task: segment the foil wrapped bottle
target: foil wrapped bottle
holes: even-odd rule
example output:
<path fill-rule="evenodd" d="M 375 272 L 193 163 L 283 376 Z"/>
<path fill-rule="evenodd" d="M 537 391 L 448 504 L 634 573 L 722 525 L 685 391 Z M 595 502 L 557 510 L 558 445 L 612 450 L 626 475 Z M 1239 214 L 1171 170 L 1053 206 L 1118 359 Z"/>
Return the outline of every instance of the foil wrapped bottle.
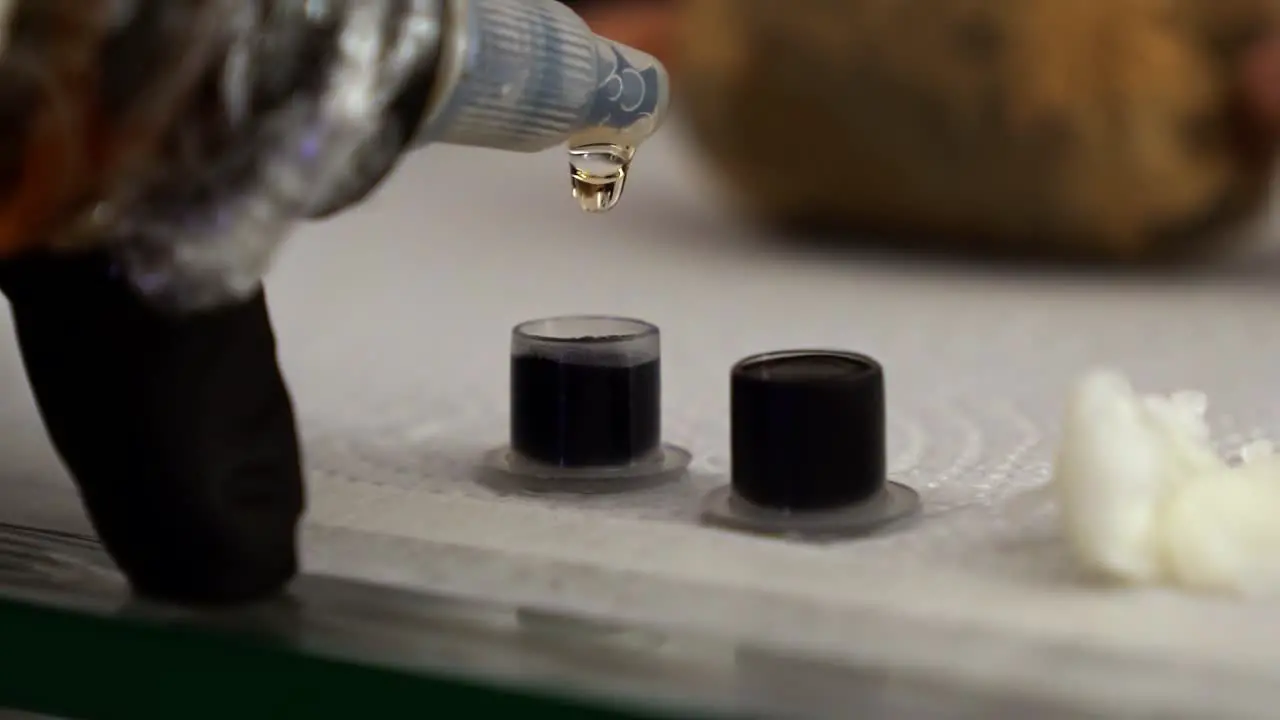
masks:
<path fill-rule="evenodd" d="M 110 248 L 122 275 L 147 301 L 168 312 L 193 312 L 234 302 L 256 292 L 280 243 L 300 221 L 334 213 L 361 200 L 389 174 L 404 154 L 431 143 L 446 143 L 529 153 L 605 135 L 633 148 L 659 128 L 670 96 L 666 71 L 653 57 L 594 35 L 575 13 L 551 0 L 0 0 L 0 120 L 7 131 L 0 152 L 0 258 L 22 252 Z"/>

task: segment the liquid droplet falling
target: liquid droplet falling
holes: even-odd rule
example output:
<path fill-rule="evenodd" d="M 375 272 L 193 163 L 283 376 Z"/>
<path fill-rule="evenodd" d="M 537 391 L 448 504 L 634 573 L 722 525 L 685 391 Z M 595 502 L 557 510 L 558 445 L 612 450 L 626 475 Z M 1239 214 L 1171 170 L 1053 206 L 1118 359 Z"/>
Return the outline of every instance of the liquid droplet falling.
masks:
<path fill-rule="evenodd" d="M 572 193 L 584 212 L 593 213 L 607 212 L 616 206 L 622 195 L 635 150 L 631 147 L 608 144 L 588 144 L 571 147 L 569 153 Z"/>

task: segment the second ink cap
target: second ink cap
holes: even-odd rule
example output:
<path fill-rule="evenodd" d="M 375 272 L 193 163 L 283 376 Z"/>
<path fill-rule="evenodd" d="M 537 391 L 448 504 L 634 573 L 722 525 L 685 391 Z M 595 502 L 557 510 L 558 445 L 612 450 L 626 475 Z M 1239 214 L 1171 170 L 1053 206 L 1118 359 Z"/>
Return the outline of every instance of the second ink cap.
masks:
<path fill-rule="evenodd" d="M 920 498 L 911 488 L 887 481 L 884 374 L 879 362 L 862 354 L 828 350 L 794 350 L 755 355 L 736 363 L 731 373 L 731 484 L 708 495 L 703 518 L 718 525 L 768 534 L 830 536 L 848 536 L 864 534 L 917 512 Z"/>

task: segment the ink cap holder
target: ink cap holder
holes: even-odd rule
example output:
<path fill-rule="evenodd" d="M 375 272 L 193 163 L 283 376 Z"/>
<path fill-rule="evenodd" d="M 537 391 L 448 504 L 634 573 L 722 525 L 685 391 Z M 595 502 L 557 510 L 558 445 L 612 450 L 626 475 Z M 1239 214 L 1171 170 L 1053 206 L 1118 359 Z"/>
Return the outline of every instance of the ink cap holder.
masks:
<path fill-rule="evenodd" d="M 577 315 L 530 320 L 512 330 L 510 373 L 510 443 L 487 453 L 482 460 L 486 483 L 494 490 L 554 493 L 610 493 L 644 489 L 683 477 L 692 459 L 689 451 L 661 440 L 661 333 L 655 325 L 636 319 L 595 315 Z"/>
<path fill-rule="evenodd" d="M 921 503 L 914 489 L 887 479 L 884 371 L 879 363 L 866 355 L 832 350 L 792 350 L 755 355 L 739 361 L 731 370 L 731 484 L 715 489 L 704 498 L 702 520 L 711 525 L 759 534 L 819 540 L 847 538 L 870 534 L 918 513 Z"/>

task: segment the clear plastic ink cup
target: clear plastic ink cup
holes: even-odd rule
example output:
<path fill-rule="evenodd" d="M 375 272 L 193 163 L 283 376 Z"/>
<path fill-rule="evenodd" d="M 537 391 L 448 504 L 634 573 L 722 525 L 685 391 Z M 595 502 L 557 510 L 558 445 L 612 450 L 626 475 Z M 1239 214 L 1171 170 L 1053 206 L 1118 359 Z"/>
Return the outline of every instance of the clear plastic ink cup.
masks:
<path fill-rule="evenodd" d="M 639 320 L 604 316 L 567 316 L 524 322 L 512 331 L 510 374 L 510 444 L 492 451 L 483 458 L 488 481 L 503 488 L 551 492 L 619 492 L 657 484 L 681 477 L 692 457 L 685 449 L 661 441 L 661 361 L 660 332 L 656 326 Z"/>

